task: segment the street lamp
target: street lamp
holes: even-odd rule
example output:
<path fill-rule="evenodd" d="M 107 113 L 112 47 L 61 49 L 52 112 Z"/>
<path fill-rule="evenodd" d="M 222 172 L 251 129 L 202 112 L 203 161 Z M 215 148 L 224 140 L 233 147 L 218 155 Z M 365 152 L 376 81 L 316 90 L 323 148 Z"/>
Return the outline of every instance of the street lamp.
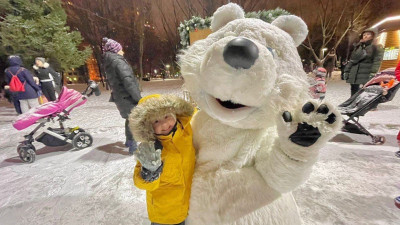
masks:
<path fill-rule="evenodd" d="M 324 54 L 324 52 L 328 50 L 327 48 L 323 48 L 322 50 L 323 52 L 323 56 Z"/>
<path fill-rule="evenodd" d="M 169 78 L 170 72 L 169 70 L 170 66 L 169 64 L 168 64 L 165 65 L 166 70 L 166 74 Z"/>

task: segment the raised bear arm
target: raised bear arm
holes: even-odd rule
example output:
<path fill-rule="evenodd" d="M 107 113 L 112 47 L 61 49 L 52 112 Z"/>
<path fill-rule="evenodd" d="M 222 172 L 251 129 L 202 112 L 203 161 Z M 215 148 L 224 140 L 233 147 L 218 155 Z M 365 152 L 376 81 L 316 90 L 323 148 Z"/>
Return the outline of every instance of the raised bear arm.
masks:
<path fill-rule="evenodd" d="M 271 147 L 271 151 L 261 149 L 257 154 L 256 159 L 256 168 L 261 173 L 268 185 L 281 193 L 292 191 L 307 180 L 311 172 L 312 167 L 318 158 L 319 151 L 336 133 L 339 129 L 341 124 L 341 118 L 339 113 L 326 103 L 308 102 L 297 112 L 292 113 L 288 112 L 284 112 L 278 119 L 277 127 L 278 131 L 278 137 Z"/>

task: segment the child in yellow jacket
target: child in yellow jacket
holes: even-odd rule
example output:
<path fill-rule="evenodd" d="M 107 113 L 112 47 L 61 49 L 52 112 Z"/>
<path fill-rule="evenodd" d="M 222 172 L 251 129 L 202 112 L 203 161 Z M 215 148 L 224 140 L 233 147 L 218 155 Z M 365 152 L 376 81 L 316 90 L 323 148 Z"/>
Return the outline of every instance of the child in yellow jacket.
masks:
<path fill-rule="evenodd" d="M 162 95 L 151 95 L 145 97 L 140 100 L 138 105 L 132 111 L 129 117 L 129 122 L 130 128 L 136 140 L 141 142 L 134 154 L 138 161 L 135 168 L 133 177 L 135 186 L 146 191 L 146 195 L 147 207 L 149 218 L 153 225 L 160 224 L 176 224 L 183 225 L 188 213 L 191 185 L 195 162 L 195 151 L 192 141 L 192 132 L 190 121 L 195 110 L 191 104 L 176 96 Z"/>

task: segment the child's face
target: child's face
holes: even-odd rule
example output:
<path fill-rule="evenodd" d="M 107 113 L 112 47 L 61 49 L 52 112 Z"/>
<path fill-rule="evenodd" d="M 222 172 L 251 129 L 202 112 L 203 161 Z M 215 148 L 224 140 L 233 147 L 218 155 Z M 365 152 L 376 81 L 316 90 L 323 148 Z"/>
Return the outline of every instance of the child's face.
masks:
<path fill-rule="evenodd" d="M 176 119 L 170 114 L 168 114 L 166 115 L 160 119 L 153 122 L 153 129 L 156 135 L 166 135 L 170 133 L 170 132 L 173 128 L 176 122 Z"/>

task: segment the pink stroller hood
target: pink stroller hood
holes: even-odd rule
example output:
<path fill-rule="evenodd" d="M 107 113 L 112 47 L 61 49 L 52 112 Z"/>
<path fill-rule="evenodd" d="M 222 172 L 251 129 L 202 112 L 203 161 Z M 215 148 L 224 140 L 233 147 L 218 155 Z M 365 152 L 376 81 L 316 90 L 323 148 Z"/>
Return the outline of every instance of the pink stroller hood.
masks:
<path fill-rule="evenodd" d="M 75 90 L 69 89 L 64 86 L 57 100 L 53 102 L 49 102 L 39 106 L 31 109 L 27 112 L 18 116 L 16 120 L 13 123 L 14 128 L 18 130 L 22 130 L 30 126 L 40 119 L 48 116 L 60 113 L 67 108 L 76 102 L 81 101 L 73 107 L 69 109 L 66 113 L 69 113 L 72 109 L 81 105 L 85 103 L 88 99 L 82 99 L 82 94 Z"/>

